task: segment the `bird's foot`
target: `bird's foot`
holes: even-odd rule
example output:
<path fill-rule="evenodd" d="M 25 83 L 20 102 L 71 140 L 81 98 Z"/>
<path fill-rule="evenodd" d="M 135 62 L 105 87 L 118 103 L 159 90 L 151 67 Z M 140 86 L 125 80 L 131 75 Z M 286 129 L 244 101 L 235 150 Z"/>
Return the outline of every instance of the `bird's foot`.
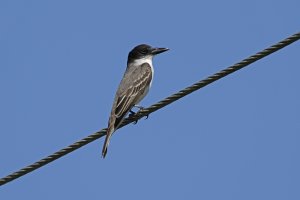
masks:
<path fill-rule="evenodd" d="M 132 117 L 137 113 L 131 110 L 128 112 L 130 112 L 129 117 Z M 136 120 L 132 123 L 134 124 L 137 124 L 138 120 Z"/>
<path fill-rule="evenodd" d="M 136 112 L 135 112 L 131 110 L 130 109 L 129 114 L 130 112 L 129 117 L 134 117 L 132 116 L 136 115 Z M 138 112 L 144 109 L 145 108 L 139 105 L 134 105 L 133 107 L 139 108 L 139 111 Z M 133 124 L 137 124 L 138 120 L 138 119 L 134 121 Z M 145 115 L 146 118 L 144 119 L 148 119 L 149 115 L 150 114 Z"/>
<path fill-rule="evenodd" d="M 129 117 L 131 117 L 135 115 L 137 113 L 131 110 L 128 112 L 130 112 Z"/>
<path fill-rule="evenodd" d="M 146 109 L 142 106 L 138 105 L 134 105 L 134 107 L 139 108 L 139 111 L 138 112 L 144 109 Z M 146 118 L 144 119 L 148 119 L 149 115 L 150 114 L 145 115 Z"/>

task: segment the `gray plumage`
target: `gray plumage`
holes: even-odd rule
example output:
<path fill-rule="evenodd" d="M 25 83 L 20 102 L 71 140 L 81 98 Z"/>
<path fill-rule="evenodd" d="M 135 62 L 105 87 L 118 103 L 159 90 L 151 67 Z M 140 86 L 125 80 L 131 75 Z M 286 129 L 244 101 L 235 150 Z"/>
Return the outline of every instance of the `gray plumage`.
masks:
<path fill-rule="evenodd" d="M 107 133 L 103 147 L 102 152 L 102 156 L 105 157 L 107 152 L 107 150 L 111 137 L 114 132 L 120 125 L 130 110 L 136 105 L 145 97 L 149 90 L 153 77 L 153 73 L 152 59 L 154 55 L 161 53 L 168 50 L 167 48 L 153 48 L 148 45 L 143 44 L 137 46 L 129 53 L 128 58 L 127 67 L 122 79 L 117 90 L 112 108 L 110 117 L 108 123 Z"/>

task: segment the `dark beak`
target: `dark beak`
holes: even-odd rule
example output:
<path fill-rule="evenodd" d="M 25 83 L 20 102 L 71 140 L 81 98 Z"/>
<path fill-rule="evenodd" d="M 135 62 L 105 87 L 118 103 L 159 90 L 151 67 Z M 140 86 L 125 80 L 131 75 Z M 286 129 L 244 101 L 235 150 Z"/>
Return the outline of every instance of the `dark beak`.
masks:
<path fill-rule="evenodd" d="M 164 52 L 170 50 L 167 48 L 153 48 L 151 52 L 153 55 L 156 55 Z"/>

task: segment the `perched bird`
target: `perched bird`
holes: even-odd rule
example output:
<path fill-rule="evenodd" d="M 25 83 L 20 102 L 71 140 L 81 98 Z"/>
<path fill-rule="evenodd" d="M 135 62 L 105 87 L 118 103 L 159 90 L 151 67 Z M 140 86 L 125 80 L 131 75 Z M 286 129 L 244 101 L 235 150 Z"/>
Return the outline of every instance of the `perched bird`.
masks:
<path fill-rule="evenodd" d="M 153 68 L 152 60 L 155 55 L 159 54 L 170 49 L 167 48 L 154 48 L 146 44 L 142 44 L 135 47 L 129 52 L 128 56 L 127 67 L 122 79 L 116 92 L 108 124 L 107 132 L 105 140 L 102 151 L 103 159 L 106 155 L 108 146 L 112 135 L 122 122 L 126 115 L 130 112 L 132 108 L 138 104 L 147 94 L 151 85 L 154 73 Z"/>

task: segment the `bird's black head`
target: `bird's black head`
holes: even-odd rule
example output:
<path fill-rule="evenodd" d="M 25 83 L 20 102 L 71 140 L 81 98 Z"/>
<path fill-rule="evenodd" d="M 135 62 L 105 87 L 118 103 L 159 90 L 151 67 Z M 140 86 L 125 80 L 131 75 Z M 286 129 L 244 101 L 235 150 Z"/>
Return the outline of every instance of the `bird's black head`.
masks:
<path fill-rule="evenodd" d="M 168 50 L 170 49 L 166 48 L 154 48 L 149 45 L 145 44 L 141 44 L 133 48 L 129 53 L 128 58 L 128 62 L 133 61 L 133 60 L 143 58 L 149 56 L 153 56 L 159 54 Z"/>

